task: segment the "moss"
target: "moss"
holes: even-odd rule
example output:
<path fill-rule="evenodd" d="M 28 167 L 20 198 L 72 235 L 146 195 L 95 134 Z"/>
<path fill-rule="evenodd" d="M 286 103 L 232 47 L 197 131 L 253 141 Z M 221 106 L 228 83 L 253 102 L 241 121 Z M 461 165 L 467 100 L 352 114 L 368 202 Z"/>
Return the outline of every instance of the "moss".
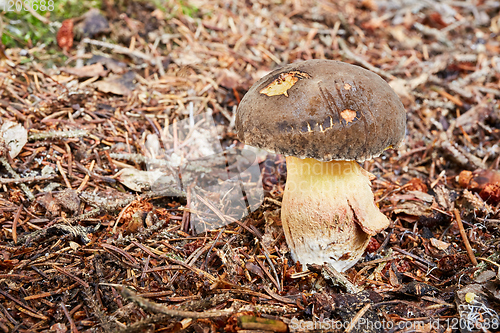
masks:
<path fill-rule="evenodd" d="M 3 29 L 2 42 L 7 48 L 18 47 L 31 47 L 38 44 L 55 45 L 56 35 L 58 28 L 58 24 L 45 24 L 24 8 L 19 11 L 15 7 L 7 7 L 5 11 L 0 5 L 0 17 L 3 22 Z M 91 8 L 101 8 L 101 0 L 78 1 L 76 0 L 28 0 L 32 8 L 39 14 L 49 19 L 53 22 L 61 22 L 65 19 L 81 16 Z"/>

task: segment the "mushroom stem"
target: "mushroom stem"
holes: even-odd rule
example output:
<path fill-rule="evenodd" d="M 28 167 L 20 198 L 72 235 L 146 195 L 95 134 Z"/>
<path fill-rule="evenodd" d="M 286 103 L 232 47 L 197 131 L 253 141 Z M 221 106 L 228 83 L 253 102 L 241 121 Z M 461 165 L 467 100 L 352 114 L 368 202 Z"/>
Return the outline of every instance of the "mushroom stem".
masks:
<path fill-rule="evenodd" d="M 284 232 L 294 260 L 304 264 L 321 264 L 328 262 L 339 271 L 344 271 L 353 266 L 362 256 L 371 236 L 384 229 L 390 224 L 386 216 L 379 211 L 374 202 L 374 198 L 367 173 L 354 161 L 337 161 L 323 162 L 310 158 L 300 159 L 289 155 L 286 159 L 287 165 L 287 179 L 282 204 L 281 216 Z"/>

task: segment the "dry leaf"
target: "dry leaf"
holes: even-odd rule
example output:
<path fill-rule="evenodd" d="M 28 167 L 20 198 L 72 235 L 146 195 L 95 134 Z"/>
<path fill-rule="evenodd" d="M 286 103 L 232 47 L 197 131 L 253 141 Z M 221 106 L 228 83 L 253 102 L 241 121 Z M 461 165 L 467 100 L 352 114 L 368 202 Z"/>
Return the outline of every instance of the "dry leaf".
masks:
<path fill-rule="evenodd" d="M 107 75 L 108 72 L 101 63 L 97 63 L 95 64 L 86 66 L 78 68 L 61 68 L 60 70 L 75 76 L 82 78 L 90 77 L 99 76 L 103 77 Z"/>
<path fill-rule="evenodd" d="M 117 178 L 119 182 L 126 186 L 132 190 L 140 192 L 144 190 L 149 189 L 160 177 L 165 176 L 162 172 L 158 170 L 152 171 L 145 171 L 139 170 L 132 168 L 125 168 L 120 171 Z M 172 179 L 173 183 L 175 181 Z"/>
<path fill-rule="evenodd" d="M 129 71 L 123 75 L 118 77 L 109 78 L 95 83 L 97 89 L 103 92 L 108 93 L 112 93 L 118 95 L 126 95 L 130 93 L 135 87 L 135 72 Z"/>
<path fill-rule="evenodd" d="M 24 146 L 27 142 L 27 130 L 20 124 L 9 121 L 6 121 L 0 129 L 0 134 L 5 142 L 9 149 L 9 154 L 11 158 L 15 158 L 20 152 Z"/>
<path fill-rule="evenodd" d="M 409 202 L 404 202 L 397 205 L 393 212 L 396 214 L 404 213 L 404 214 L 416 216 L 430 216 L 432 213 L 432 209 L 423 203 L 416 201 L 407 201 Z"/>
<path fill-rule="evenodd" d="M 78 250 L 78 248 L 82 247 L 77 243 L 73 241 L 71 241 L 70 240 L 69 245 L 74 251 Z"/>
<path fill-rule="evenodd" d="M 98 63 L 102 64 L 105 68 L 111 71 L 116 74 L 121 74 L 125 71 L 127 66 L 125 63 L 109 57 L 98 55 L 93 55 L 92 58 L 87 61 L 87 65 L 97 64 Z"/>
<path fill-rule="evenodd" d="M 451 244 L 442 241 L 435 238 L 430 238 L 431 245 L 438 249 L 439 250 L 446 250 L 450 245 Z"/>

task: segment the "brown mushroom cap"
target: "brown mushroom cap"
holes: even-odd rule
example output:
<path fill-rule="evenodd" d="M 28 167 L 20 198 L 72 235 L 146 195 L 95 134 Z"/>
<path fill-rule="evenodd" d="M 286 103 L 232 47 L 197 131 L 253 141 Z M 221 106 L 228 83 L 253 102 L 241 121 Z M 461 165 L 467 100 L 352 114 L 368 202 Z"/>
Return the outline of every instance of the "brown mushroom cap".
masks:
<path fill-rule="evenodd" d="M 380 155 L 386 148 L 399 146 L 405 134 L 406 112 L 399 98 L 389 85 L 378 75 L 360 67 L 332 60 L 310 60 L 287 65 L 268 74 L 255 83 L 240 102 L 236 117 L 236 127 L 240 140 L 246 144 L 264 149 L 272 152 L 304 158 L 313 158 L 321 161 L 340 160 L 353 160 L 362 161 Z"/>

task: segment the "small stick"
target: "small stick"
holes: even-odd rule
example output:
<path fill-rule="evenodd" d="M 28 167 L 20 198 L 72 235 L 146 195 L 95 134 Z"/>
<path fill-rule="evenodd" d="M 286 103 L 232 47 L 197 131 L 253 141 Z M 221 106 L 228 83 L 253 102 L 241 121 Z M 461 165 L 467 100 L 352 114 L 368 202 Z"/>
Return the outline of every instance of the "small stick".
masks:
<path fill-rule="evenodd" d="M 63 178 L 67 188 L 70 189 L 72 189 L 72 187 L 62 167 L 60 160 L 57 160 L 56 164 L 58 168 L 60 173 Z"/>
<path fill-rule="evenodd" d="M 459 98 L 452 95 L 447 92 L 443 89 L 437 88 L 435 89 L 431 88 L 431 90 L 433 90 L 437 92 L 442 96 L 446 98 L 452 102 L 456 105 L 460 107 L 464 106 L 463 105 L 463 103 Z"/>
<path fill-rule="evenodd" d="M 70 130 L 68 131 L 57 131 L 37 132 L 33 132 L 31 131 L 28 136 L 28 140 L 31 141 L 35 141 L 49 139 L 75 138 L 81 137 L 88 136 L 88 132 L 85 130 Z"/>
<path fill-rule="evenodd" d="M 431 184 L 430 186 L 432 190 L 435 186 L 436 186 L 441 179 L 442 178 L 445 176 L 446 170 L 442 170 L 442 171 L 437 177 Z"/>
<path fill-rule="evenodd" d="M 60 306 L 62 309 L 64 313 L 70 324 L 71 330 L 72 333 L 79 333 L 78 329 L 77 329 L 76 325 L 71 317 L 71 316 L 67 309 L 65 304 L 63 303 L 61 303 Z"/>
<path fill-rule="evenodd" d="M 269 271 L 259 259 L 255 258 L 255 260 L 261 268 L 265 274 L 271 281 L 276 287 L 280 292 L 280 288 L 281 289 L 279 284 L 271 274 Z"/>
<path fill-rule="evenodd" d="M 281 296 L 278 294 L 273 292 L 270 288 L 265 285 L 263 285 L 264 290 L 273 298 L 278 301 L 287 304 L 296 304 L 296 301 L 292 299 L 290 299 L 286 297 Z"/>
<path fill-rule="evenodd" d="M 151 56 L 137 50 L 131 50 L 128 48 L 122 46 L 101 41 L 87 38 L 83 38 L 81 42 L 87 44 L 95 45 L 96 46 L 108 48 L 113 50 L 114 52 L 127 55 L 129 56 L 133 56 L 137 58 L 142 59 L 154 65 L 155 59 Z"/>
<path fill-rule="evenodd" d="M 454 209 L 454 213 L 458 224 L 460 233 L 462 237 L 466 248 L 470 259 L 474 266 L 475 266 L 479 265 L 476 259 L 471 246 L 467 237 L 458 209 Z"/>
<path fill-rule="evenodd" d="M 438 267 L 434 263 L 424 259 L 411 253 L 394 246 L 392 249 L 397 250 L 396 251 L 408 256 L 429 266 L 432 267 Z"/>
<path fill-rule="evenodd" d="M 500 264 L 497 263 L 493 261 L 486 258 L 480 257 L 476 258 L 478 259 L 485 262 L 489 263 L 489 264 L 497 266 L 499 268 L 500 268 Z"/>
<path fill-rule="evenodd" d="M 347 333 L 351 332 L 359 320 L 368 310 L 371 306 L 371 305 L 372 304 L 368 303 L 354 316 L 348 326 L 345 331 Z"/>
<path fill-rule="evenodd" d="M 0 289 L 0 294 L 4 296 L 6 299 L 10 299 L 11 300 L 18 305 L 23 309 L 25 310 L 21 312 L 27 313 L 29 315 L 39 319 L 45 320 L 49 320 L 49 318 L 41 314 L 37 313 L 37 311 L 26 304 L 22 302 L 7 292 Z"/>
<path fill-rule="evenodd" d="M 53 265 L 53 268 L 79 283 L 81 286 L 87 289 L 91 287 L 84 281 L 74 275 L 59 267 L 55 265 Z"/>
<path fill-rule="evenodd" d="M 325 263 L 322 267 L 321 273 L 326 280 L 331 280 L 334 285 L 338 285 L 344 288 L 350 293 L 357 294 L 355 293 L 361 292 L 359 288 L 348 280 L 343 274 L 339 272 L 329 263 Z"/>
<path fill-rule="evenodd" d="M 16 179 L 17 178 L 0 178 L 0 184 L 12 184 L 27 183 L 32 182 L 49 180 L 53 179 L 57 177 L 57 175 L 48 175 L 44 176 L 37 176 L 20 178 Z"/>
<path fill-rule="evenodd" d="M 161 313 L 170 316 L 174 317 L 193 318 L 199 319 L 206 318 L 215 318 L 224 316 L 228 316 L 236 312 L 232 309 L 228 309 L 208 311 L 199 312 L 189 311 L 176 310 L 168 308 L 162 304 L 158 304 L 147 299 L 139 296 L 131 290 L 123 286 L 114 284 L 102 283 L 100 285 L 107 285 L 115 287 L 121 294 L 124 299 L 130 300 L 139 305 L 143 309 L 151 311 L 155 313 Z"/>
<path fill-rule="evenodd" d="M 21 205 L 20 205 L 14 217 L 14 219 L 12 225 L 12 238 L 15 244 L 16 242 L 17 244 L 17 226 L 23 206 Z"/>
<path fill-rule="evenodd" d="M 71 149 L 68 143 L 66 142 L 64 142 L 65 148 L 66 146 L 68 161 L 67 160 L 68 170 L 68 176 L 69 178 L 73 178 L 73 156 L 71 152 Z M 71 114 L 69 111 L 68 114 Z"/>
<path fill-rule="evenodd" d="M 280 284 L 280 280 L 276 270 L 270 258 L 269 253 L 263 243 L 262 242 L 260 243 L 262 252 L 264 253 L 269 264 L 274 274 L 277 287 L 278 287 L 278 291 L 282 292 L 282 288 Z"/>
<path fill-rule="evenodd" d="M 84 178 L 84 179 L 80 185 L 77 189 L 76 192 L 80 192 L 84 190 L 86 186 L 88 181 L 90 178 L 90 173 L 92 172 L 95 162 L 95 160 L 92 160 L 89 169 L 89 173 L 86 174 Z"/>

